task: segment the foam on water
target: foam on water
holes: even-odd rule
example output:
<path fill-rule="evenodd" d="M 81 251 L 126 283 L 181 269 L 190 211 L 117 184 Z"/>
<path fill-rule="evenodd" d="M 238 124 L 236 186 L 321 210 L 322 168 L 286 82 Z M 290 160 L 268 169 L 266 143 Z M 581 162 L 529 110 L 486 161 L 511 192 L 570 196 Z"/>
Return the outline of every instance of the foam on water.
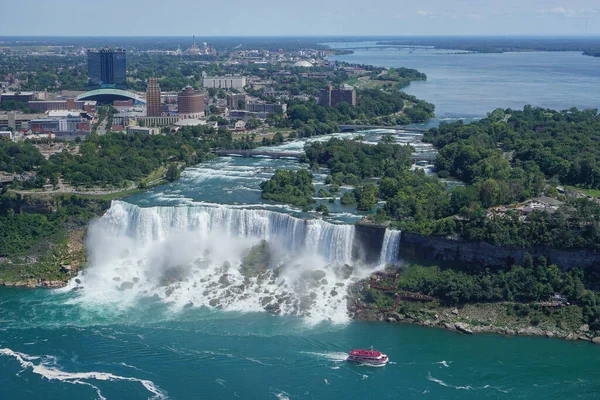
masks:
<path fill-rule="evenodd" d="M 344 352 L 303 352 L 301 353 L 306 354 L 331 361 L 340 362 L 344 361 L 348 358 L 348 354 Z"/>
<path fill-rule="evenodd" d="M 504 390 L 494 386 L 489 385 L 485 385 L 480 387 L 475 387 L 470 385 L 462 386 L 457 386 L 449 384 L 440 379 L 432 377 L 430 373 L 427 377 L 427 379 L 442 386 L 447 387 L 453 388 L 458 390 L 462 390 L 469 391 L 474 390 L 493 389 L 503 393 L 507 393 L 511 390 Z"/>
<path fill-rule="evenodd" d="M 0 355 L 11 356 L 15 358 L 24 369 L 31 369 L 33 373 L 41 376 L 49 380 L 56 380 L 67 383 L 84 385 L 92 387 L 96 392 L 100 399 L 105 399 L 98 387 L 88 382 L 89 380 L 102 381 L 123 381 L 138 382 L 152 394 L 152 399 L 167 399 L 166 394 L 159 389 L 152 381 L 130 377 L 126 377 L 104 372 L 70 372 L 62 370 L 55 366 L 57 362 L 52 357 L 52 364 L 38 356 L 32 356 L 27 354 L 14 351 L 8 348 L 0 348 Z"/>

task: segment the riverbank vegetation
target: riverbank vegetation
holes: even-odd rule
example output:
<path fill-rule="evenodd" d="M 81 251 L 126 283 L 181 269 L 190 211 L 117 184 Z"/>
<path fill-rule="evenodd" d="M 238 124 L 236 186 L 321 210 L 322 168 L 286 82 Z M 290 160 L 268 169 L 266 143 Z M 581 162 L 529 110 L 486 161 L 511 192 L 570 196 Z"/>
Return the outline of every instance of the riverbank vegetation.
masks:
<path fill-rule="evenodd" d="M 54 196 L 50 195 L 36 196 L 11 196 L 5 195 L 0 198 L 0 257 L 9 257 L 21 255 L 41 240 L 64 230 L 66 225 L 84 227 L 89 220 L 108 207 L 108 202 L 82 198 L 78 196 Z"/>
<path fill-rule="evenodd" d="M 394 274 L 382 275 L 375 286 L 367 285 L 363 288 L 360 298 L 365 304 L 386 310 L 394 309 L 396 293 L 420 293 L 434 298 L 433 302 L 416 305 L 403 300 L 395 311 L 403 313 L 437 307 L 448 309 L 455 307 L 461 309 L 478 304 L 493 306 L 496 319 L 503 320 L 512 319 L 515 325 L 528 326 L 540 326 L 542 321 L 546 330 L 576 331 L 581 325 L 587 324 L 590 330 L 600 331 L 600 294 L 594 291 L 597 287 L 596 278 L 591 272 L 576 268 L 565 272 L 550 264 L 542 257 L 535 260 L 527 253 L 521 264 L 502 270 L 484 270 L 472 268 L 467 265 L 444 267 L 437 265 L 425 265 L 418 262 L 408 262 L 397 271 L 398 277 Z M 467 321 L 475 325 L 491 323 L 485 317 L 478 321 Z M 560 298 L 552 297 L 558 293 Z"/>
<path fill-rule="evenodd" d="M 89 199 L 74 195 L 29 195 L 25 196 L 4 194 L 0 199 L 0 281 L 5 283 L 37 285 L 40 281 L 65 281 L 85 263 L 84 243 L 84 233 L 90 220 L 96 217 L 109 207 L 110 202 L 97 199 Z"/>
<path fill-rule="evenodd" d="M 339 124 L 368 124 L 403 125 L 415 122 L 424 122 L 434 116 L 434 106 L 428 102 L 422 101 L 398 91 L 392 93 L 377 89 L 357 91 L 357 103 L 355 107 L 343 102 L 334 107 L 322 107 L 313 100 L 307 101 L 290 101 L 286 118 L 273 119 L 274 126 L 281 128 L 293 128 L 297 130 L 298 137 L 308 137 L 333 133 L 339 130 Z"/>

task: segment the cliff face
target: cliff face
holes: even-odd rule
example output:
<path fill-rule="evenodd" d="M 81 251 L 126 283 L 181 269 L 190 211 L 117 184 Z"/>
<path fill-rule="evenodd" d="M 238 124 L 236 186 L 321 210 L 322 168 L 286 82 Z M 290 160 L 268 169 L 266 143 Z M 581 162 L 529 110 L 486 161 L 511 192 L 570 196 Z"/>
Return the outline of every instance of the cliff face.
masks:
<path fill-rule="evenodd" d="M 353 246 L 353 259 L 363 260 L 368 263 L 377 263 L 381 253 L 386 227 L 382 225 L 376 225 L 360 223 L 355 224 L 355 240 Z"/>
<path fill-rule="evenodd" d="M 403 232 L 401 243 L 401 256 L 418 258 L 433 261 L 456 263 L 467 263 L 480 266 L 491 267 L 508 267 L 520 263 L 527 252 L 535 258 L 541 256 L 546 257 L 551 264 L 556 264 L 560 269 L 565 270 L 578 267 L 585 268 L 591 267 L 600 268 L 600 252 L 589 250 L 564 250 L 540 247 L 498 246 L 483 242 L 469 242 L 458 240 L 453 240 L 440 237 L 424 236 L 412 233 Z"/>

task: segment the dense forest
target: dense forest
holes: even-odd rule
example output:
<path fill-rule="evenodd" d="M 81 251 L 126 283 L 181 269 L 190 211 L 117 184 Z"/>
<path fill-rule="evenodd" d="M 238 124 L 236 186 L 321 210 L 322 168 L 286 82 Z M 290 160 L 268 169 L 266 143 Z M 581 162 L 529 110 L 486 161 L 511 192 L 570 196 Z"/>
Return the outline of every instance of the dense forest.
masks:
<path fill-rule="evenodd" d="M 341 199 L 344 204 L 357 204 L 359 209 L 368 210 L 373 208 L 378 199 L 385 201 L 385 205 L 377 210 L 371 218 L 378 222 L 391 221 L 400 229 L 427 235 L 438 235 L 461 238 L 471 241 L 485 241 L 496 245 L 547 246 L 557 248 L 600 248 L 600 205 L 585 198 L 563 198 L 565 204 L 552 213 L 534 209 L 525 219 L 516 211 L 497 213 L 487 210 L 492 206 L 526 200 L 553 189 L 535 162 L 517 163 L 512 164 L 500 157 L 491 156 L 493 161 L 485 160 L 498 168 L 475 163 L 478 168 L 467 185 L 459 186 L 449 190 L 444 182 L 436 177 L 426 175 L 421 171 L 409 171 L 411 147 L 382 143 L 375 146 L 362 143 L 358 140 L 333 139 L 325 143 L 311 143 L 306 146 L 306 161 L 310 163 L 312 168 L 327 167 L 332 174 L 325 179 L 330 193 L 337 193 L 341 184 L 354 185 L 353 198 L 348 193 Z M 375 184 L 368 182 L 367 178 L 378 178 Z M 496 172 L 505 169 L 502 175 Z"/>
<path fill-rule="evenodd" d="M 600 188 L 600 117 L 596 109 L 556 111 L 527 106 L 522 111 L 498 109 L 483 120 L 466 125 L 461 122 L 450 124 L 441 124 L 438 129 L 432 129 L 425 135 L 424 140 L 432 143 L 440 150 L 436 162 L 436 167 L 442 175 L 448 173 L 470 183 L 490 179 L 507 180 L 513 172 L 510 167 L 522 168 L 526 173 L 536 175 L 540 171 L 548 178 L 557 178 L 562 184 L 577 185 L 590 188 Z"/>

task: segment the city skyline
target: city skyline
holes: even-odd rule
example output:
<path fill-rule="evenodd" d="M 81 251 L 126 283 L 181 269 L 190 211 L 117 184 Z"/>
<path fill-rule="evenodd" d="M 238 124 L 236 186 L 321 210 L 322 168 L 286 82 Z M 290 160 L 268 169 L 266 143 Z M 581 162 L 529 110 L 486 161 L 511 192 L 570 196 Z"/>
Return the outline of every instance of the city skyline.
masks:
<path fill-rule="evenodd" d="M 500 8 L 494 0 L 470 0 L 452 4 L 439 0 L 423 0 L 417 3 L 382 0 L 376 8 L 355 0 L 322 2 L 308 0 L 300 7 L 293 7 L 271 0 L 266 0 L 260 7 L 237 0 L 231 0 L 226 14 L 219 6 L 201 5 L 190 0 L 181 0 L 176 8 L 158 0 L 123 2 L 108 0 L 103 3 L 102 10 L 112 10 L 116 12 L 103 12 L 100 18 L 85 17 L 99 12 L 96 4 L 65 0 L 49 3 L 31 0 L 2 4 L 5 15 L 23 16 L 27 18 L 7 18 L 0 28 L 0 36 L 178 36 L 187 36 L 191 31 L 203 36 L 265 36 L 332 35 L 337 36 L 372 35 L 600 35 L 600 4 L 594 0 L 506 0 Z M 59 19 L 69 24 L 55 23 Z M 135 20 L 145 21 L 139 25 Z M 177 23 L 167 24 L 168 20 Z"/>

